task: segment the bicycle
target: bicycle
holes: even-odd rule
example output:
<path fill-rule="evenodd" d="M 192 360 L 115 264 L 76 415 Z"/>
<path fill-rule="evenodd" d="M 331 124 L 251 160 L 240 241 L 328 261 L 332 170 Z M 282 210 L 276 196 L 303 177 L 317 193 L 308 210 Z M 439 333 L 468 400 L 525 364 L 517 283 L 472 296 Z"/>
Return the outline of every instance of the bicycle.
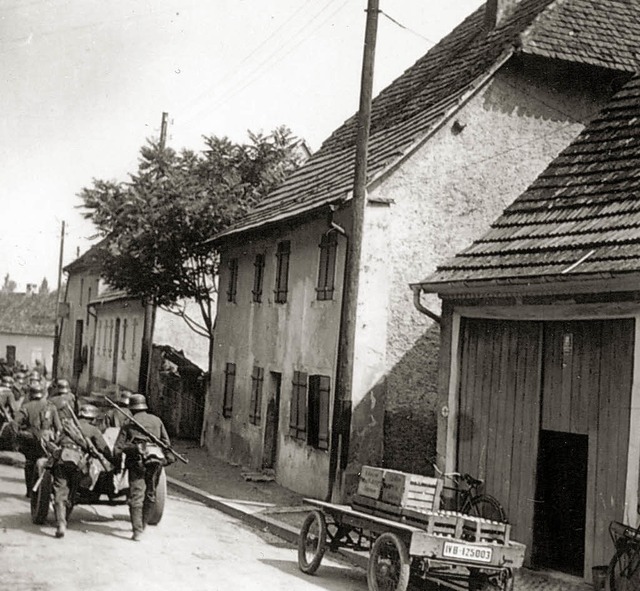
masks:
<path fill-rule="evenodd" d="M 615 548 L 615 552 L 608 567 L 608 574 L 610 591 L 637 591 L 640 587 L 640 528 L 635 528 L 619 522 L 612 521 L 609 526 L 609 532 Z"/>
<path fill-rule="evenodd" d="M 443 487 L 443 490 L 451 490 L 455 492 L 455 505 L 451 510 L 461 513 L 497 522 L 507 523 L 507 517 L 504 509 L 497 499 L 490 495 L 478 492 L 478 489 L 484 484 L 483 480 L 477 479 L 469 474 L 456 472 L 447 473 L 440 471 L 434 463 L 433 465 L 436 475 L 443 480 L 447 479 L 454 483 L 454 487 Z"/>

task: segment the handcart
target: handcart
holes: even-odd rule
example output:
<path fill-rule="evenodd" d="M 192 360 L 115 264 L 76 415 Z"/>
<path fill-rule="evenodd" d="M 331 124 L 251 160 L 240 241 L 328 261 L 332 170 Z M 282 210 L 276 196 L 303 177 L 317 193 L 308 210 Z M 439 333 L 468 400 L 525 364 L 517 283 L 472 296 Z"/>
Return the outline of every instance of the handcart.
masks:
<path fill-rule="evenodd" d="M 356 494 L 351 506 L 331 503 L 313 499 L 304 500 L 313 507 L 303 523 L 298 542 L 298 566 L 304 573 L 312 574 L 316 572 L 327 549 L 334 552 L 340 549 L 369 552 L 367 572 L 368 590 L 373 591 L 406 591 L 411 576 L 439 584 L 444 587 L 474 591 L 512 591 L 514 570 L 522 566 L 526 546 L 510 539 L 511 525 L 453 511 L 439 511 L 432 492 L 423 494 L 423 498 L 431 497 L 431 508 L 399 506 Z"/>

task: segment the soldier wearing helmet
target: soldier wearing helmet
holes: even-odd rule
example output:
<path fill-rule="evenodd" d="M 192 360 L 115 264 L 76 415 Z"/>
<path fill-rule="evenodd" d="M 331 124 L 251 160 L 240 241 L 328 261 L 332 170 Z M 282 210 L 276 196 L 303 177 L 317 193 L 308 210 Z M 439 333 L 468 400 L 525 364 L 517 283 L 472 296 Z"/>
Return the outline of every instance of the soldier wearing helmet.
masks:
<path fill-rule="evenodd" d="M 118 405 L 122 411 L 120 412 L 114 408 L 110 408 L 105 415 L 105 429 L 111 427 L 120 428 L 127 419 L 122 413 L 126 413 L 129 417 L 133 415 L 129 409 L 130 400 L 133 393 L 127 390 L 122 390 L 119 394 L 117 401 Z"/>
<path fill-rule="evenodd" d="M 62 428 L 56 408 L 44 397 L 44 391 L 42 385 L 34 381 L 29 387 L 29 401 L 23 404 L 19 412 L 17 421 L 18 427 L 18 440 L 19 448 L 25 457 L 25 479 L 27 497 L 31 496 L 31 490 L 35 482 L 35 466 L 37 459 L 46 455 L 44 447 L 48 442 L 52 441 Z"/>
<path fill-rule="evenodd" d="M 67 510 L 72 507 L 74 496 L 82 476 L 82 467 L 90 464 L 93 460 L 94 453 L 92 446 L 100 452 L 107 460 L 111 460 L 111 452 L 100 431 L 94 424 L 98 416 L 98 410 L 94 405 L 86 404 L 80 407 L 78 425 L 73 422 L 69 412 L 62 420 L 62 429 L 56 441 L 60 449 L 52 469 L 53 481 L 54 505 L 57 527 L 55 536 L 60 539 L 65 535 L 67 524 Z"/>
<path fill-rule="evenodd" d="M 17 411 L 13 394 L 11 387 L 13 379 L 9 376 L 4 376 L 1 381 L 0 386 L 0 437 L 5 443 L 10 437 L 9 448 L 13 449 L 15 442 L 15 425 L 14 421 L 16 417 Z"/>
<path fill-rule="evenodd" d="M 160 447 L 132 421 L 127 421 L 122 426 L 114 447 L 114 454 L 117 466 L 123 453 L 125 456 L 125 464 L 128 470 L 129 484 L 129 503 L 133 534 L 132 540 L 139 541 L 147 523 L 149 513 L 156 501 L 156 490 L 162 468 L 168 461 Z M 130 398 L 129 408 L 135 421 L 164 444 L 170 447 L 170 440 L 162 420 L 155 415 L 149 412 L 145 396 L 140 394 L 133 394 Z"/>
<path fill-rule="evenodd" d="M 77 403 L 76 398 L 70 388 L 68 380 L 63 378 L 57 379 L 50 395 L 50 401 L 56 408 L 60 417 L 62 418 L 69 415 L 70 411 L 68 409 L 70 408 L 75 411 Z"/>

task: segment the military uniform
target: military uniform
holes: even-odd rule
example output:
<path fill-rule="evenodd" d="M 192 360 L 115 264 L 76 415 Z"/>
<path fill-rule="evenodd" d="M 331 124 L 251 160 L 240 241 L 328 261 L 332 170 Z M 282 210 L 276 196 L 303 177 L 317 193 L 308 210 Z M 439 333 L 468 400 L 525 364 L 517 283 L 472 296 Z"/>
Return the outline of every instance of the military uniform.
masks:
<path fill-rule="evenodd" d="M 111 452 L 99 429 L 90 421 L 97 417 L 97 409 L 89 404 L 80 409 L 80 416 L 77 427 L 69 418 L 62 419 L 62 430 L 56 442 L 60 449 L 52 469 L 53 481 L 54 505 L 57 524 L 56 537 L 63 537 L 66 530 L 66 518 L 67 512 L 71 507 L 82 473 L 82 466 L 86 463 L 85 458 L 90 452 L 90 446 L 86 443 L 85 438 L 92 443 L 95 447 L 107 460 L 111 460 Z"/>
<path fill-rule="evenodd" d="M 35 482 L 35 466 L 37 459 L 44 457 L 46 453 L 41 440 L 50 441 L 61 431 L 61 425 L 56 408 L 47 400 L 41 397 L 43 392 L 39 390 L 40 397 L 29 401 L 22 405 L 18 415 L 18 440 L 19 448 L 25 457 L 25 463 L 24 472 L 28 498 L 31 494 L 31 490 Z"/>
<path fill-rule="evenodd" d="M 123 452 L 126 456 L 125 465 L 128 470 L 129 486 L 129 504 L 134 540 L 139 540 L 147 522 L 149 511 L 156 501 L 156 489 L 162 468 L 167 462 L 165 456 L 160 447 L 153 443 L 152 439 L 144 433 L 132 422 L 126 422 L 122 427 L 114 447 L 114 455 L 116 459 L 116 466 Z M 150 433 L 167 446 L 170 446 L 170 440 L 162 420 L 158 417 L 148 412 L 145 397 L 141 395 L 136 394 L 131 397 L 131 409 L 134 419 Z"/>
<path fill-rule="evenodd" d="M 77 407 L 76 397 L 70 389 L 68 381 L 65 379 L 58 379 L 50 394 L 49 399 L 56 408 L 61 419 L 66 417 L 71 418 L 69 408 L 75 411 Z"/>

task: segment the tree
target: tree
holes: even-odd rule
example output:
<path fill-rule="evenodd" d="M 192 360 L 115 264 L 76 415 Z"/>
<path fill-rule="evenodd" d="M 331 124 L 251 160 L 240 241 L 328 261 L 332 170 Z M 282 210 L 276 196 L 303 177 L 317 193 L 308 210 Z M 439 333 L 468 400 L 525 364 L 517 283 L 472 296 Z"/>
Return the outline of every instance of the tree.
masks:
<path fill-rule="evenodd" d="M 39 288 L 38 293 L 41 295 L 45 295 L 49 294 L 50 291 L 47 278 L 43 277 L 42 281 Z"/>
<path fill-rule="evenodd" d="M 4 278 L 4 283 L 2 287 L 0 290 L 2 293 L 14 293 L 17 286 L 16 282 L 10 279 L 10 277 L 9 273 L 7 273 Z"/>
<path fill-rule="evenodd" d="M 303 154 L 297 149 L 298 141 L 287 128 L 281 126 L 268 135 L 249 133 L 249 143 L 236 144 L 225 137 L 204 136 L 205 149 L 198 153 L 188 150 L 160 149 L 158 142 L 149 141 L 141 148 L 137 172 L 126 183 L 94 179 L 91 187 L 83 188 L 80 193 L 85 218 L 90 219 L 102 235 L 107 237 L 100 249 L 102 275 L 111 286 L 125 290 L 131 295 L 180 315 L 193 330 L 209 338 L 211 353 L 213 346 L 213 320 L 212 296 L 216 291 L 219 257 L 217 251 L 206 241 L 226 228 L 262 199 L 300 165 Z M 199 305 L 201 316 L 198 320 L 188 316 L 179 302 L 193 298 Z"/>

